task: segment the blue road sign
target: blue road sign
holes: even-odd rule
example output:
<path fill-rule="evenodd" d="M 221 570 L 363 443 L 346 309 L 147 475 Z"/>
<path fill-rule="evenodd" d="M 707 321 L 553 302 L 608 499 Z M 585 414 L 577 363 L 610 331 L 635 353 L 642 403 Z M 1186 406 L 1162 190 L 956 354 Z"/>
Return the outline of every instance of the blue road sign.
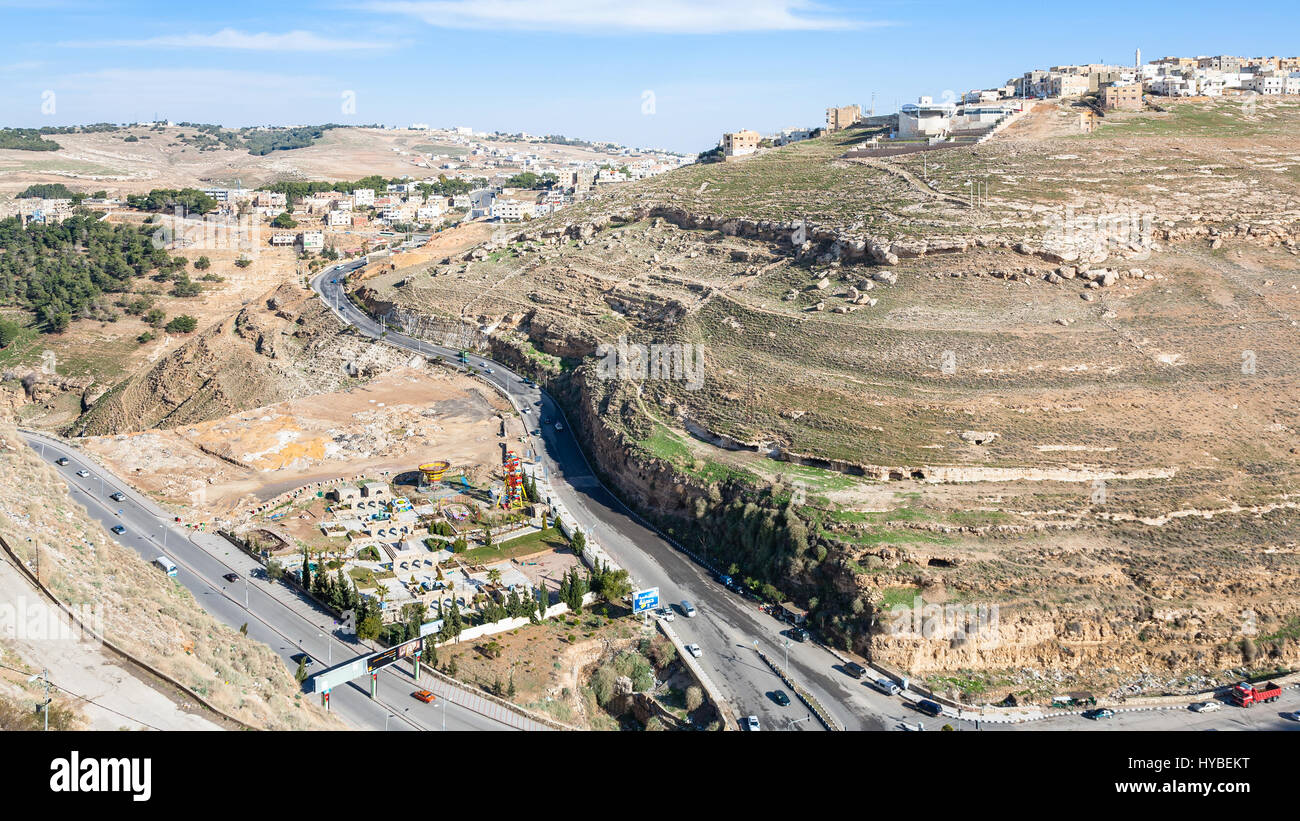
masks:
<path fill-rule="evenodd" d="M 633 613 L 638 614 L 652 610 L 659 606 L 659 589 L 655 587 L 633 593 Z"/>

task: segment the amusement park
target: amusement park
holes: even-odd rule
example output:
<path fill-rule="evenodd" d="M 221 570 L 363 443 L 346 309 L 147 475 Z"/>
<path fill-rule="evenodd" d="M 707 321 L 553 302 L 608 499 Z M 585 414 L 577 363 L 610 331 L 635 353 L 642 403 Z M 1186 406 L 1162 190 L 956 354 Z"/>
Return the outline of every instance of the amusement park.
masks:
<path fill-rule="evenodd" d="M 511 594 L 535 598 L 543 591 L 548 597 L 559 590 L 564 576 L 581 563 L 548 501 L 538 489 L 539 467 L 503 445 L 501 463 L 485 474 L 481 465 L 454 466 L 449 460 L 434 459 L 404 471 L 324 481 L 291 493 L 284 502 L 266 506 L 243 535 L 244 543 L 270 566 L 273 561 L 291 578 L 300 580 L 304 565 L 309 574 L 345 575 L 363 598 L 376 603 L 384 625 L 409 621 L 413 610 L 434 615 L 454 609 L 467 615 Z"/>

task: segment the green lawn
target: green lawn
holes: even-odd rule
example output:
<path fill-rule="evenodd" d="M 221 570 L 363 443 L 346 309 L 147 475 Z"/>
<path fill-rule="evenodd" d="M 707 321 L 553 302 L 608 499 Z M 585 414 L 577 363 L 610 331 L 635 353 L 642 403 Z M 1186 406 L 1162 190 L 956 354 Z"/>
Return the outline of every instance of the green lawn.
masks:
<path fill-rule="evenodd" d="M 463 553 L 456 554 L 457 558 L 471 564 L 483 564 L 525 556 L 547 550 L 556 550 L 568 547 L 569 543 L 555 527 L 549 527 L 543 531 L 536 532 L 489 547 L 475 547 Z"/>

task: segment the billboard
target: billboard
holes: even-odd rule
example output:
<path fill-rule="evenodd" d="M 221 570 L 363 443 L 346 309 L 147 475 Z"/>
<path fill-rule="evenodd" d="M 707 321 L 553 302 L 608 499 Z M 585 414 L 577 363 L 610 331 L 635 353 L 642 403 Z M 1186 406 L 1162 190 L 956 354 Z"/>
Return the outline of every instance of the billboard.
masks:
<path fill-rule="evenodd" d="M 638 614 L 650 611 L 659 607 L 659 588 L 655 587 L 633 593 L 633 613 Z"/>
<path fill-rule="evenodd" d="M 374 654 L 366 660 L 367 672 L 372 673 L 395 662 L 412 656 L 421 648 L 422 638 L 416 638 Z"/>

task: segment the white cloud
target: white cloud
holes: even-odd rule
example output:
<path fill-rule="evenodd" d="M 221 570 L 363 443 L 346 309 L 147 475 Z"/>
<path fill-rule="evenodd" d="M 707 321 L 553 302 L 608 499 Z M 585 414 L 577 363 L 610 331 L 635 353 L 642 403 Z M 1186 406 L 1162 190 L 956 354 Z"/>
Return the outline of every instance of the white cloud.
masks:
<path fill-rule="evenodd" d="M 556 30 L 589 33 L 644 33 L 709 34 L 739 32 L 838 30 L 880 26 L 888 23 L 851 20 L 826 14 L 820 5 L 808 0 L 661 0 L 638 3 L 625 0 L 374 0 L 361 6 L 368 10 L 413 16 L 432 26 L 468 29 Z"/>
<path fill-rule="evenodd" d="M 297 30 L 281 33 L 249 33 L 227 28 L 211 34 L 186 34 L 166 35 L 136 40 L 82 41 L 61 42 L 57 45 L 72 47 L 110 47 L 121 48 L 144 47 L 169 48 L 204 48 L 267 51 L 298 51 L 321 52 L 385 48 L 386 44 L 346 39 L 342 40 L 328 39 L 307 31 Z"/>

